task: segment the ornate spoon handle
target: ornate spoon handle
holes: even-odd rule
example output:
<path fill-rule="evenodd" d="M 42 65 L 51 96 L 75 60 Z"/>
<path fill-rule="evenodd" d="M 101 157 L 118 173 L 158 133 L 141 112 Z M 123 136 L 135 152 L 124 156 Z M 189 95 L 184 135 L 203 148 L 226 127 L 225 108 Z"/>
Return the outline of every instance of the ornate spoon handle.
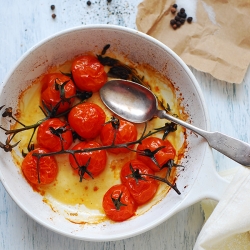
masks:
<path fill-rule="evenodd" d="M 223 134 L 219 132 L 211 132 L 205 131 L 190 124 L 179 119 L 168 114 L 164 111 L 161 110 L 157 112 L 157 116 L 162 119 L 167 119 L 188 129 L 198 134 L 207 140 L 208 144 L 213 148 L 235 161 L 246 167 L 250 167 L 250 144 Z"/>

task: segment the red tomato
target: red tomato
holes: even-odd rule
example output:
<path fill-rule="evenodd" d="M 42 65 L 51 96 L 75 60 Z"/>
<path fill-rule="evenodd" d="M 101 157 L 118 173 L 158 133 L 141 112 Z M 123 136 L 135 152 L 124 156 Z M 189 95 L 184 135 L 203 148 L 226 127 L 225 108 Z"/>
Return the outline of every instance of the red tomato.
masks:
<path fill-rule="evenodd" d="M 53 182 L 56 178 L 57 177 L 58 169 L 57 163 L 54 157 L 52 156 L 47 156 L 41 157 L 38 165 L 38 159 L 37 157 L 32 155 L 34 153 L 46 153 L 50 152 L 45 149 L 39 148 L 37 148 L 27 154 L 22 163 L 21 168 L 24 175 L 29 182 L 33 184 L 49 184 Z"/>
<path fill-rule="evenodd" d="M 121 182 L 128 188 L 130 193 L 134 199 L 137 204 L 140 205 L 144 204 L 153 198 L 157 190 L 158 186 L 158 182 L 155 180 L 147 176 L 143 175 L 144 174 L 154 175 L 154 172 L 150 168 L 140 161 L 135 159 L 126 163 L 122 168 L 122 169 L 120 173 Z M 131 166 L 132 168 L 134 170 L 131 170 Z"/>
<path fill-rule="evenodd" d="M 42 87 L 42 92 L 41 97 L 47 107 L 51 110 L 61 99 L 60 95 L 60 91 L 55 89 L 55 83 L 61 85 L 65 82 L 68 81 L 64 87 L 65 95 L 66 98 L 68 98 L 75 95 L 76 91 L 76 88 L 72 80 L 68 77 L 60 73 L 49 73 L 51 74 L 46 74 L 42 79 L 41 81 L 43 86 Z M 61 113 L 65 111 L 69 108 L 71 104 L 74 100 L 74 98 L 72 98 L 71 100 L 70 98 L 70 103 L 66 102 L 62 102 L 59 107 L 57 111 L 57 113 Z"/>
<path fill-rule="evenodd" d="M 115 144 L 123 144 L 123 143 L 135 141 L 137 138 L 137 129 L 135 125 L 129 122 L 124 120 L 120 120 L 120 123 L 119 128 L 116 132 L 116 135 Z M 114 140 L 115 130 L 112 125 L 111 123 L 106 123 L 103 127 L 100 134 L 100 138 L 102 142 L 103 145 L 107 146 L 112 144 Z M 116 154 L 129 152 L 129 150 L 125 148 L 115 148 L 113 149 L 109 149 L 108 151 Z M 134 144 L 129 147 L 134 147 Z"/>
<path fill-rule="evenodd" d="M 96 151 L 79 153 L 75 153 L 75 156 L 80 166 L 86 166 L 89 160 L 89 163 L 87 167 L 87 169 L 91 174 L 94 177 L 98 176 L 105 168 L 107 160 L 106 150 L 98 150 Z M 75 145 L 72 149 L 72 150 L 76 150 L 88 148 L 96 148 L 101 146 L 100 144 L 94 141 L 84 142 L 84 141 Z M 70 153 L 69 157 L 69 160 L 72 167 L 73 168 L 75 173 L 79 174 L 79 168 L 73 156 Z M 86 172 L 83 176 L 86 180 L 89 176 Z"/>
<path fill-rule="evenodd" d="M 69 127 L 66 123 L 57 118 L 52 118 L 45 121 L 38 127 L 37 136 L 37 141 L 40 147 L 42 147 L 47 149 L 52 152 L 54 152 L 62 150 L 62 146 L 61 142 L 60 137 L 52 133 L 52 130 L 61 130 L 65 130 L 66 132 L 61 133 L 62 141 L 64 149 L 68 149 L 71 145 L 73 141 L 73 137 Z M 55 133 L 59 132 L 55 131 Z"/>
<path fill-rule="evenodd" d="M 77 87 L 81 90 L 96 92 L 107 82 L 107 75 L 104 69 L 104 67 L 98 60 L 95 56 L 89 55 L 85 55 L 79 57 L 74 60 L 72 64 L 72 68 L 71 68 L 74 81 Z"/>
<path fill-rule="evenodd" d="M 176 150 L 168 140 L 163 140 L 159 138 L 153 137 L 149 137 L 145 139 L 144 139 L 141 144 L 138 145 L 137 150 L 142 151 L 148 149 L 153 152 L 162 146 L 166 146 L 160 150 L 154 155 L 161 168 L 168 160 L 174 159 L 174 158 L 176 154 Z M 160 169 L 149 157 L 141 155 L 137 152 L 137 159 L 143 162 L 148 166 L 154 171 L 159 171 Z"/>
<path fill-rule="evenodd" d="M 102 108 L 97 105 L 98 104 L 90 103 L 82 103 L 72 108 L 68 116 L 68 120 L 71 127 L 74 131 L 82 137 L 86 139 L 92 139 L 99 135 L 100 132 L 105 122 L 106 116 L 106 115 Z"/>
<path fill-rule="evenodd" d="M 111 187 L 105 194 L 103 198 L 103 202 L 102 205 L 106 215 L 110 219 L 114 221 L 119 222 L 124 221 L 135 215 L 136 210 L 137 206 L 129 192 L 126 186 L 122 184 L 118 184 Z"/>

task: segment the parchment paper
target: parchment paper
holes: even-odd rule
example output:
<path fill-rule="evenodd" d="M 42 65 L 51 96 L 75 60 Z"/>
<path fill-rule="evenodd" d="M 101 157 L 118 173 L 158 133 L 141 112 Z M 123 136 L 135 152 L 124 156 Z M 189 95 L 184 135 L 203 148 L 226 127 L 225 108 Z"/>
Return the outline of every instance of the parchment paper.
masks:
<path fill-rule="evenodd" d="M 178 54 L 184 61 L 188 65 L 203 72 L 209 73 L 215 78 L 232 83 L 240 83 L 242 82 L 250 62 L 250 0 L 179 0 L 175 1 L 169 0 L 145 0 L 138 5 L 138 10 L 136 20 L 137 29 L 157 39 L 165 44 Z M 178 5 L 177 11 L 184 7 L 188 16 L 193 16 L 193 22 L 190 24 L 186 22 L 179 28 L 175 30 L 170 26 L 170 20 L 176 16 L 169 11 L 174 3 Z"/>

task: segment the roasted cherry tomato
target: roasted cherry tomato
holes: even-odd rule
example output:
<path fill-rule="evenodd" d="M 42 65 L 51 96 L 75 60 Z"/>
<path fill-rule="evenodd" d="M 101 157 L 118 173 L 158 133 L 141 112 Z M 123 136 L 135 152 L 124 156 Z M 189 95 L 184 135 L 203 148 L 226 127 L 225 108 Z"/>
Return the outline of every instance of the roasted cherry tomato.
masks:
<path fill-rule="evenodd" d="M 136 203 L 135 203 L 133 198 L 129 192 L 127 187 L 126 186 L 122 184 L 118 184 L 111 187 L 105 194 L 103 198 L 103 203 L 102 203 L 104 211 L 108 218 L 114 221 L 119 222 L 124 221 L 135 215 L 135 214 L 137 207 Z"/>
<path fill-rule="evenodd" d="M 69 154 L 69 160 L 71 165 L 74 170 L 74 172 L 80 175 L 82 170 L 82 177 L 86 179 L 90 177 L 88 173 L 84 173 L 85 169 L 84 169 L 86 166 L 86 170 L 94 177 L 98 176 L 105 168 L 107 160 L 106 150 L 95 150 L 97 151 L 79 153 L 75 153 L 75 157 L 79 165 L 79 166 L 77 164 L 73 156 Z M 75 145 L 72 149 L 73 150 L 79 150 L 87 148 L 94 148 L 101 147 L 101 146 L 98 142 L 92 141 L 87 142 L 83 141 Z M 79 169 L 80 165 L 81 169 Z"/>
<path fill-rule="evenodd" d="M 54 157 L 52 156 L 47 156 L 41 157 L 39 161 L 37 157 L 32 155 L 34 153 L 44 154 L 49 152 L 48 150 L 40 148 L 37 148 L 27 154 L 22 163 L 21 168 L 24 175 L 29 182 L 33 184 L 49 184 L 53 182 L 56 178 L 57 177 L 58 169 L 57 163 Z"/>
<path fill-rule="evenodd" d="M 107 75 L 104 69 L 104 67 L 98 60 L 95 56 L 89 55 L 85 55 L 79 57 L 74 60 L 72 64 L 72 68 L 71 68 L 74 81 L 77 87 L 81 90 L 96 92 L 107 82 Z"/>
<path fill-rule="evenodd" d="M 175 159 L 176 151 L 172 144 L 167 140 L 163 140 L 159 138 L 153 137 L 149 137 L 145 139 L 144 139 L 141 144 L 138 145 L 137 150 L 140 151 L 149 150 L 152 152 L 157 151 L 159 148 L 164 146 L 164 148 L 163 148 L 156 153 L 155 152 L 154 156 L 157 161 L 159 165 L 158 167 L 148 156 L 146 156 L 142 155 L 138 153 L 137 154 L 137 159 L 143 162 L 148 166 L 154 171 L 158 171 L 160 170 L 159 166 L 161 167 L 171 159 Z"/>
<path fill-rule="evenodd" d="M 71 145 L 73 141 L 73 138 L 72 133 L 68 125 L 64 122 L 57 118 L 52 118 L 45 121 L 38 127 L 37 136 L 37 141 L 40 147 L 42 147 L 47 149 L 52 152 L 54 152 L 62 150 L 62 144 L 64 149 L 68 149 Z M 61 140 L 60 138 L 61 135 Z"/>
<path fill-rule="evenodd" d="M 120 124 L 118 129 L 114 128 L 111 123 L 108 123 L 104 125 L 102 129 L 100 134 L 100 138 L 102 142 L 102 144 L 106 146 L 109 145 L 116 144 L 123 144 L 123 143 L 135 141 L 137 138 L 137 129 L 135 125 L 134 124 L 124 120 L 119 120 Z M 109 149 L 108 151 L 116 154 L 129 152 L 129 150 L 125 148 L 112 148 L 114 149 Z M 115 140 L 114 142 L 114 138 L 115 136 Z M 133 145 L 131 145 L 132 149 Z"/>
<path fill-rule="evenodd" d="M 82 103 L 72 108 L 68 116 L 68 120 L 71 127 L 75 132 L 83 138 L 88 139 L 92 139 L 99 135 L 100 132 L 105 122 L 106 116 L 106 115 L 102 108 L 96 104 L 92 103 Z"/>
<path fill-rule="evenodd" d="M 142 162 L 138 160 L 135 159 L 128 162 L 123 166 L 121 171 L 120 174 L 121 182 L 128 188 L 130 193 L 134 199 L 137 204 L 140 205 L 144 204 L 153 198 L 157 190 L 158 186 L 158 182 L 154 179 L 146 175 L 154 175 L 154 171 L 152 170 Z"/>
<path fill-rule="evenodd" d="M 56 84 L 61 85 L 66 82 L 67 82 L 64 87 L 64 94 L 66 98 L 70 98 L 70 97 L 75 95 L 76 91 L 76 88 L 72 80 L 68 77 L 60 73 L 49 73 L 51 74 L 47 74 L 41 79 L 42 85 L 42 92 L 41 97 L 46 106 L 51 110 L 51 109 L 58 104 L 61 100 L 60 92 L 58 88 L 57 89 Z M 57 111 L 57 113 L 61 113 L 69 108 L 71 104 L 74 100 L 74 98 L 71 98 L 69 102 L 65 102 L 65 101 L 61 102 L 59 107 Z"/>

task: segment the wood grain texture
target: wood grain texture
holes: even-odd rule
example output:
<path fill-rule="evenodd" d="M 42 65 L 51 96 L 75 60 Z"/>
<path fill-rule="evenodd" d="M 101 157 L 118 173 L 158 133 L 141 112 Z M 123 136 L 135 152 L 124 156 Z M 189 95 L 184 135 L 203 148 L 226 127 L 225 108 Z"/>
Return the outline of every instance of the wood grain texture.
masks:
<path fill-rule="evenodd" d="M 55 33 L 71 27 L 88 24 L 113 24 L 136 28 L 135 21 L 137 6 L 141 0 L 112 0 L 111 4 L 104 0 L 93 0 L 91 6 L 87 6 L 86 0 L 52 0 L 39 0 L 35 1 L 29 0 L 10 0 L 1 2 L 0 13 L 0 88 L 4 79 L 17 60 L 30 48 L 43 39 Z M 0 183 L 0 250 L 28 250 L 32 249 L 39 250 L 51 249 L 74 250 L 99 250 L 140 249 L 171 250 L 175 249 L 182 250 L 188 250 L 192 248 L 203 223 L 203 215 L 200 204 L 196 204 L 180 212 L 161 225 L 143 234 L 129 239 L 112 242 L 88 242 L 71 239 L 50 231 L 35 222 L 22 211 L 14 202 Z M 246 141 L 250 141 L 250 131 L 247 126 L 250 120 L 249 101 L 250 72 L 248 72 L 242 84 L 237 85 L 219 81 L 207 74 L 191 69 L 201 86 L 208 107 L 212 130 L 217 130 Z M 237 164 L 218 153 L 214 152 L 217 170 L 222 170 L 237 166 Z M 49 8 L 52 3 L 56 6 L 54 12 Z M 57 14 L 55 20 L 51 17 L 53 13 Z"/>

